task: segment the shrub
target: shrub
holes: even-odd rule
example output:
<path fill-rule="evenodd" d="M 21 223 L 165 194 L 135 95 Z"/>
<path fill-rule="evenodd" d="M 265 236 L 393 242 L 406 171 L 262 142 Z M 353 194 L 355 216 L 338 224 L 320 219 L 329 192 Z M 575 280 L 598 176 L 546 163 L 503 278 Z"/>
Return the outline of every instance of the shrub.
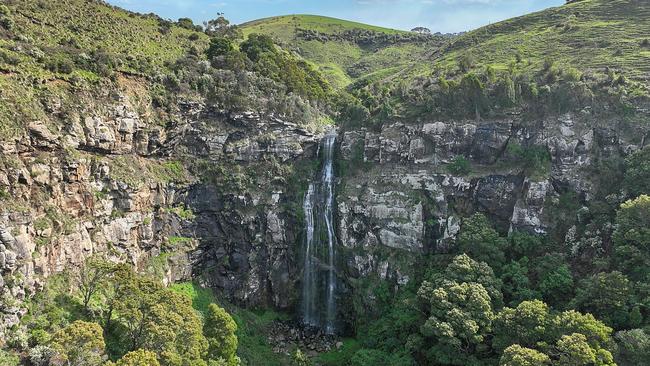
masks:
<path fill-rule="evenodd" d="M 546 72 L 547 71 L 549 71 L 554 65 L 555 67 L 555 61 L 549 58 L 546 58 L 544 61 L 542 70 Z"/>
<path fill-rule="evenodd" d="M 20 63 L 20 59 L 18 57 L 3 50 L 0 50 L 0 62 L 11 65 L 17 65 Z"/>
<path fill-rule="evenodd" d="M 10 18 L 5 16 L 1 16 L 3 17 L 0 17 L 0 26 L 1 26 L 7 30 L 11 30 L 12 29 L 14 25 L 14 21 Z"/>
<path fill-rule="evenodd" d="M 257 34 L 251 34 L 246 41 L 243 42 L 240 47 L 241 51 L 247 55 L 249 59 L 255 62 L 259 61 L 260 57 L 262 53 L 271 52 L 275 51 L 275 46 L 271 37 L 267 35 Z"/>
<path fill-rule="evenodd" d="M 8 30 L 12 30 L 14 23 L 13 21 L 10 17 L 10 12 L 9 8 L 5 5 L 0 5 L 0 26 Z"/>
<path fill-rule="evenodd" d="M 179 18 L 176 24 L 180 27 L 183 28 L 191 30 L 195 30 L 197 28 L 196 27 L 193 22 L 192 19 L 188 18 Z"/>
<path fill-rule="evenodd" d="M 46 68 L 51 71 L 55 73 L 70 74 L 74 69 L 74 63 L 68 58 L 64 56 L 58 55 L 60 56 L 55 56 L 48 60 L 46 64 Z"/>
<path fill-rule="evenodd" d="M 217 57 L 224 56 L 229 53 L 235 50 L 235 49 L 231 41 L 225 38 L 219 37 L 215 37 L 211 39 L 210 44 L 206 52 L 208 59 L 212 60 Z"/>
<path fill-rule="evenodd" d="M 456 156 L 451 163 L 447 165 L 447 169 L 451 174 L 460 175 L 468 175 L 471 171 L 471 165 L 468 159 L 463 156 Z"/>
<path fill-rule="evenodd" d="M 464 73 L 468 72 L 475 64 L 475 59 L 473 55 L 468 53 L 460 56 L 457 61 L 459 66 L 460 70 Z"/>
<path fill-rule="evenodd" d="M 13 366 L 18 366 L 20 363 L 20 358 L 15 354 L 11 352 L 0 349 L 0 365 Z"/>
<path fill-rule="evenodd" d="M 524 147 L 517 143 L 510 143 L 507 148 L 507 151 L 514 157 L 517 164 L 523 168 L 525 174 L 532 177 L 542 177 L 549 173 L 550 169 L 551 156 L 550 155 L 547 148 L 543 146 L 528 146 Z"/>
<path fill-rule="evenodd" d="M 563 75 L 565 79 L 565 80 L 569 81 L 574 82 L 580 81 L 582 77 L 582 73 L 578 70 L 570 67 L 563 71 Z"/>

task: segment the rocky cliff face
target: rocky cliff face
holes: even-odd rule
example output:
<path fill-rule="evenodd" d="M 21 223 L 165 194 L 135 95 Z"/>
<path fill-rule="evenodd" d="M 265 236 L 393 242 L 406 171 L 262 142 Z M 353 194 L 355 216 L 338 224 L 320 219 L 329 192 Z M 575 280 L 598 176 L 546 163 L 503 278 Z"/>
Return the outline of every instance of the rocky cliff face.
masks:
<path fill-rule="evenodd" d="M 25 300 L 41 287 L 45 278 L 64 270 L 75 271 L 89 256 L 102 255 L 113 260 L 131 263 L 142 270 L 155 271 L 169 282 L 190 279 L 201 274 L 205 283 L 225 293 L 234 301 L 249 305 L 268 305 L 286 308 L 295 303 L 295 262 L 293 252 L 299 231 L 295 212 L 287 213 L 286 181 L 293 174 L 290 168 L 297 159 L 311 158 L 315 153 L 319 136 L 279 118 L 249 113 L 236 114 L 216 110 L 199 102 L 177 102 L 165 108 L 155 107 L 143 86 L 145 81 L 122 78 L 116 86 L 104 91 L 75 92 L 70 94 L 76 101 L 58 99 L 42 100 L 47 119 L 32 121 L 23 133 L 0 143 L 0 333 L 17 323 L 26 310 Z"/>
<path fill-rule="evenodd" d="M 453 245 L 463 218 L 477 212 L 485 213 L 503 234 L 514 230 L 564 237 L 563 229 L 554 225 L 554 208 L 561 196 L 568 194 L 578 207 L 584 205 L 596 196 L 607 192 L 607 184 L 616 185 L 602 175 L 615 176 L 607 167 L 608 162 L 621 162 L 626 155 L 644 146 L 648 132 L 647 126 L 633 126 L 616 119 L 596 118 L 586 112 L 526 123 L 517 118 L 491 121 L 430 121 L 414 123 L 389 123 L 377 130 L 363 128 L 344 132 L 340 147 L 341 166 L 348 172 L 341 184 L 338 199 L 339 237 L 345 251 L 344 275 L 352 290 L 364 278 L 375 278 L 399 286 L 406 285 L 418 269 L 418 258 L 430 253 L 444 253 Z M 449 167 L 459 155 L 466 157 L 472 165 L 468 174 L 451 174 Z M 517 152 L 520 147 L 544 152 L 539 159 L 521 159 Z M 367 298 L 368 305 L 372 305 L 372 293 L 356 298 Z"/>
<path fill-rule="evenodd" d="M 195 278 L 242 305 L 293 309 L 299 301 L 300 253 L 304 239 L 301 218 L 302 189 L 317 170 L 320 135 L 272 115 L 219 111 L 199 101 L 176 101 L 163 109 L 146 96 L 142 80 L 122 79 L 110 91 L 74 92 L 76 108 L 69 108 L 71 100 L 43 99 L 46 119 L 32 121 L 23 133 L 0 144 L 0 331 L 17 323 L 25 312 L 24 301 L 42 285 L 44 278 L 66 269 L 74 269 L 95 253 L 131 263 L 143 270 L 157 271 L 169 282 Z M 350 306 L 352 292 L 365 290 L 357 284 L 368 278 L 384 280 L 397 287 L 412 280 L 418 259 L 429 253 L 445 253 L 453 244 L 464 216 L 483 211 L 502 232 L 521 230 L 538 234 L 550 232 L 554 218 L 551 209 L 560 195 L 573 192 L 579 205 L 604 191 L 603 163 L 617 161 L 646 144 L 648 127 L 628 124 L 613 118 L 597 118 L 585 113 L 524 123 L 518 118 L 489 121 L 423 121 L 408 123 L 387 123 L 378 129 L 363 128 L 340 131 L 337 162 L 338 175 L 336 220 L 342 262 L 337 273 L 345 285 L 339 301 Z M 469 159 L 471 171 L 452 174 L 448 168 L 459 155 Z M 519 155 L 517 148 L 536 146 L 549 154 L 527 159 Z"/>

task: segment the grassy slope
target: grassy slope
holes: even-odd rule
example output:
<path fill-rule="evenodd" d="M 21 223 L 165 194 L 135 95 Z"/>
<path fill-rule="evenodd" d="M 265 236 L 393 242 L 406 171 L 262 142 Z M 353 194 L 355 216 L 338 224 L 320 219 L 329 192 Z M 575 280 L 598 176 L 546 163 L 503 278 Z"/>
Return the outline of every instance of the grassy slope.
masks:
<path fill-rule="evenodd" d="M 284 44 L 288 45 L 306 59 L 314 63 L 323 74 L 335 85 L 339 87 L 345 87 L 357 78 L 366 76 L 372 73 L 393 68 L 401 69 L 413 60 L 422 58 L 427 52 L 427 46 L 423 44 L 401 44 L 375 49 L 365 48 L 350 42 L 333 42 L 307 41 L 297 38 L 295 34 L 296 29 L 310 29 L 326 34 L 340 33 L 349 30 L 358 29 L 388 34 L 408 34 L 409 32 L 373 26 L 355 22 L 326 17 L 310 15 L 289 15 L 262 19 L 242 24 L 241 27 L 245 36 L 254 33 L 269 34 Z M 350 75 L 348 69 L 356 64 L 363 65 L 364 73 L 360 75 Z"/>
<path fill-rule="evenodd" d="M 293 29 L 298 28 L 309 29 L 329 34 L 340 32 L 351 29 L 360 29 L 390 34 L 409 33 L 404 31 L 381 27 L 350 21 L 329 17 L 314 15 L 288 15 L 286 16 L 281 16 L 265 18 L 245 23 L 241 25 L 246 35 L 252 33 L 260 33 L 264 31 L 272 30 L 275 35 L 285 37 L 292 36 Z"/>
<path fill-rule="evenodd" d="M 511 19 L 478 29 L 457 38 L 448 46 L 431 57 L 435 60 L 431 65 L 442 67 L 453 67 L 461 55 L 470 54 L 482 65 L 492 64 L 496 68 L 506 69 L 518 52 L 531 70 L 538 70 L 545 59 L 553 60 L 559 64 L 572 66 L 582 70 L 608 68 L 620 69 L 627 77 L 634 79 L 646 79 L 650 70 L 650 48 L 641 44 L 643 40 L 650 37 L 650 7 L 645 0 L 585 0 L 579 2 Z M 410 75 L 424 74 L 432 70 L 430 65 L 419 65 L 410 70 Z"/>
<path fill-rule="evenodd" d="M 204 34 L 173 26 L 168 34 L 162 33 L 157 19 L 138 15 L 92 0 L 60 0 L 54 1 L 20 0 L 10 3 L 12 16 L 20 33 L 30 39 L 30 43 L 44 51 L 55 51 L 59 46 L 72 44 L 76 47 L 87 52 L 100 49 L 113 54 L 121 55 L 126 59 L 145 59 L 154 66 L 161 68 L 166 61 L 174 61 L 187 52 L 189 46 L 206 47 L 208 38 Z M 193 32 L 200 37 L 195 42 L 188 39 Z M 13 44 L 12 40 L 2 39 L 2 46 Z M 30 66 L 29 60 L 24 58 L 23 70 Z M 124 66 L 123 71 L 130 71 L 128 66 Z"/>

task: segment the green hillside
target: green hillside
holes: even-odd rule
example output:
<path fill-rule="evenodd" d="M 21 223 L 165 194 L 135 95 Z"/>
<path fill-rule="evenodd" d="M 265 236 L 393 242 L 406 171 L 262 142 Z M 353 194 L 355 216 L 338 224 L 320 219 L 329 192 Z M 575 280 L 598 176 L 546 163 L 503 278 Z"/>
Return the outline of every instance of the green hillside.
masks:
<path fill-rule="evenodd" d="M 298 28 L 309 29 L 330 34 L 353 29 L 359 29 L 390 34 L 404 34 L 409 32 L 376 26 L 329 17 L 314 15 L 287 15 L 274 17 L 264 18 L 241 24 L 245 35 L 252 33 L 272 33 L 277 36 L 287 39 L 293 36 L 293 30 Z"/>
<path fill-rule="evenodd" d="M 458 37 L 434 55 L 435 63 L 438 67 L 452 67 L 461 57 L 468 56 L 481 65 L 492 65 L 496 68 L 505 70 L 513 60 L 521 59 L 525 65 L 519 66 L 530 69 L 537 69 L 547 60 L 552 60 L 557 64 L 573 66 L 581 70 L 611 68 L 619 70 L 629 78 L 638 79 L 646 79 L 650 70 L 650 47 L 647 42 L 650 37 L 650 7 L 646 1 L 636 0 L 584 0 L 566 5 L 515 18 L 477 29 Z M 417 65 L 414 75 L 431 69 L 431 65 Z"/>
<path fill-rule="evenodd" d="M 30 70 L 33 75 L 40 65 L 48 63 L 42 60 L 46 54 L 50 62 L 59 61 L 63 63 L 65 58 L 71 59 L 78 55 L 93 57 L 91 53 L 101 53 L 113 63 L 119 70 L 133 72 L 147 72 L 159 69 L 167 62 L 174 61 L 186 53 L 191 47 L 206 48 L 208 37 L 202 33 L 180 27 L 153 15 L 142 16 L 93 0 L 70 0 L 44 1 L 22 0 L 7 2 L 13 29 L 18 30 L 21 36 L 15 37 L 0 37 L 0 46 L 6 58 L 16 58 L 13 67 L 2 67 L 11 70 Z M 26 47 L 34 52 L 19 52 Z"/>
<path fill-rule="evenodd" d="M 363 103 L 374 123 L 395 119 L 412 120 L 422 117 L 433 118 L 482 118 L 524 113 L 533 118 L 549 114 L 565 113 L 586 108 L 603 112 L 614 112 L 630 117 L 635 109 L 644 110 L 650 99 L 650 9 L 645 1 L 631 0 L 584 0 L 497 23 L 454 37 L 438 48 L 430 47 L 413 58 L 413 62 L 395 63 L 395 72 L 375 73 L 370 83 L 359 83 L 353 92 Z"/>
<path fill-rule="evenodd" d="M 427 53 L 443 44 L 446 39 L 436 36 L 422 36 L 409 32 L 379 27 L 333 18 L 310 15 L 289 15 L 262 19 L 242 24 L 241 27 L 245 36 L 255 33 L 271 35 L 285 47 L 294 51 L 306 59 L 314 63 L 318 68 L 335 86 L 344 87 L 356 80 L 375 73 L 390 75 L 403 68 L 415 60 L 421 60 Z"/>

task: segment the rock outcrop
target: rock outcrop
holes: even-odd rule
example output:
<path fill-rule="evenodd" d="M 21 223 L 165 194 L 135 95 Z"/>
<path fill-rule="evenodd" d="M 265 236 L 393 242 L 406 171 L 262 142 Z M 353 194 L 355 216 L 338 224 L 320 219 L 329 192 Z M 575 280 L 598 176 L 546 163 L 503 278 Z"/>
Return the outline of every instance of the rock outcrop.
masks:
<path fill-rule="evenodd" d="M 570 114 L 526 124 L 517 118 L 492 121 L 442 121 L 386 124 L 379 129 L 360 128 L 343 132 L 340 145 L 340 164 L 348 173 L 342 181 L 338 197 L 339 239 L 346 251 L 345 274 L 350 284 L 364 278 L 375 278 L 399 286 L 407 283 L 417 269 L 417 259 L 428 253 L 445 253 L 453 246 L 463 218 L 475 212 L 485 213 L 503 235 L 516 230 L 540 235 L 550 233 L 552 219 L 549 210 L 561 195 L 571 192 L 579 207 L 594 198 L 603 183 L 594 173 L 600 169 L 594 162 L 605 160 L 621 161 L 630 152 L 643 147 L 637 137 L 648 133 L 643 126 L 624 126 L 616 119 L 598 119 L 586 112 L 578 115 Z M 518 157 L 517 149 L 538 149 L 544 161 L 531 161 Z M 455 173 L 449 168 L 460 155 L 472 166 L 469 172 Z"/>

